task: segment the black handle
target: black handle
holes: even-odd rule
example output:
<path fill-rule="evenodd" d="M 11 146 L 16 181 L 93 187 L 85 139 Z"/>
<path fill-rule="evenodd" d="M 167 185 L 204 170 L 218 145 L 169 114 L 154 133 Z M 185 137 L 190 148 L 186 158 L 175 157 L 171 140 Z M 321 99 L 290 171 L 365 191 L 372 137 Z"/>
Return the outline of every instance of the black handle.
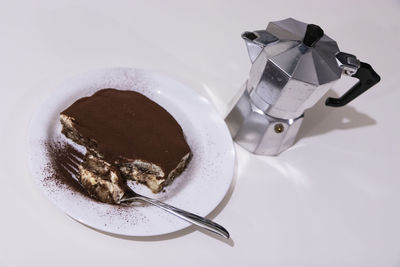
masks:
<path fill-rule="evenodd" d="M 339 107 L 343 106 L 347 104 L 359 96 L 380 81 L 380 77 L 373 69 L 369 64 L 360 61 L 360 66 L 357 71 L 352 77 L 355 77 L 359 79 L 358 83 L 356 84 L 340 97 L 338 98 L 330 98 L 332 97 L 327 98 L 325 104 L 332 107 Z"/>

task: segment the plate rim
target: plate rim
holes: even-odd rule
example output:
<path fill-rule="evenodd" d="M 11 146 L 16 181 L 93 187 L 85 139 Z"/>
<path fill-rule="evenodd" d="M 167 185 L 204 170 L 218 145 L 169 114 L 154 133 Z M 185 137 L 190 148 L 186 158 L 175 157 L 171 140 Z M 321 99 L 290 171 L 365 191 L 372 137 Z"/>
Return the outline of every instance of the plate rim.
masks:
<path fill-rule="evenodd" d="M 191 93 L 204 99 L 211 111 L 216 114 L 222 125 L 225 133 L 230 137 L 229 131 L 227 126 L 216 108 L 210 100 L 183 82 L 172 77 L 164 73 L 157 71 L 140 68 L 126 67 L 108 67 L 93 69 L 70 76 L 62 80 L 57 83 L 53 82 L 54 89 L 49 91 L 35 108 L 35 110 L 29 121 L 28 133 L 25 140 L 28 148 L 27 158 L 30 174 L 35 183 L 47 200 L 57 207 L 61 211 L 69 217 L 86 226 L 86 227 L 106 233 L 120 236 L 139 237 L 147 237 L 162 236 L 180 231 L 191 226 L 192 224 L 188 222 L 184 222 L 181 226 L 176 227 L 176 229 L 171 231 L 161 231 L 161 233 L 150 233 L 136 234 L 122 233 L 109 228 L 105 228 L 100 224 L 94 225 L 73 215 L 71 211 L 56 201 L 51 198 L 43 185 L 34 170 L 32 156 L 34 148 L 32 144 L 33 138 L 31 135 L 35 120 L 37 120 L 43 105 L 48 102 L 57 91 L 61 90 L 62 86 L 68 82 L 83 76 L 108 72 L 116 70 L 137 71 L 164 78 L 177 83 L 188 89 Z M 229 182 L 223 193 L 219 194 L 217 204 L 204 214 L 200 214 L 198 215 L 206 217 L 219 207 L 229 191 L 233 184 L 236 161 L 236 152 L 233 140 L 229 138 L 228 144 L 229 144 L 230 165 L 229 170 Z"/>

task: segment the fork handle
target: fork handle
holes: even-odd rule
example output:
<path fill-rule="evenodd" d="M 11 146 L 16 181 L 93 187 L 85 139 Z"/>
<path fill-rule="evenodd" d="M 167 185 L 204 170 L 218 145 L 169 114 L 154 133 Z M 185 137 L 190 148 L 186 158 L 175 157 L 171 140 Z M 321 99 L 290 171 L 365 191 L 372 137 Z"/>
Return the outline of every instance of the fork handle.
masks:
<path fill-rule="evenodd" d="M 129 201 L 140 200 L 158 207 L 172 214 L 193 224 L 215 233 L 229 239 L 229 232 L 225 228 L 218 224 L 210 220 L 192 213 L 183 210 L 172 206 L 157 200 L 153 199 L 143 196 L 136 196 L 129 198 L 125 199 L 125 201 Z"/>

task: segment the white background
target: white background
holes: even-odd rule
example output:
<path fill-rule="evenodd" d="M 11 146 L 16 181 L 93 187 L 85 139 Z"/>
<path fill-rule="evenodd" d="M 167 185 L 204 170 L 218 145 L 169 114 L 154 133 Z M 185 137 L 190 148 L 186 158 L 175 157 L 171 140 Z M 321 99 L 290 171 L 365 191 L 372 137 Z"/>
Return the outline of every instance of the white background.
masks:
<path fill-rule="evenodd" d="M 399 70 L 400 50 L 400 1 L 131 1 L 2 1 L 0 7 L 0 86 L 2 95 L 0 109 L 0 175 L 1 179 L 0 210 L 0 266 L 282 266 L 400 266 L 400 152 L 398 116 L 400 111 Z M 237 146 L 237 164 L 234 185 L 222 204 L 209 216 L 230 230 L 233 239 L 226 242 L 193 227 L 165 236 L 149 238 L 128 238 L 111 236 L 83 226 L 62 213 L 36 188 L 27 166 L 25 141 L 30 118 L 44 97 L 50 93 L 52 86 L 76 74 L 93 69 L 105 67 L 139 67 L 163 72 L 195 89 L 212 101 L 222 116 L 226 114 L 229 102 L 246 79 L 250 66 L 245 46 L 240 37 L 242 31 L 266 28 L 267 22 L 291 17 L 321 26 L 329 36 L 337 41 L 342 51 L 355 54 L 363 61 L 370 63 L 382 77 L 381 83 L 347 106 L 339 109 L 324 107 L 321 102 L 307 113 L 296 145 L 278 157 L 253 156 Z M 329 94 L 342 94 L 353 82 L 343 78 Z"/>

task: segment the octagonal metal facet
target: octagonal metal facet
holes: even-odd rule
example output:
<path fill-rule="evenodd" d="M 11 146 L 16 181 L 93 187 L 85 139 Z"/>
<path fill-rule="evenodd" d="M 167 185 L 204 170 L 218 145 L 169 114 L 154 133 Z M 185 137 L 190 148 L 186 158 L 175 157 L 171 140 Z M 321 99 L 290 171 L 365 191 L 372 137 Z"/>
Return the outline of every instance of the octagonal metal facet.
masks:
<path fill-rule="evenodd" d="M 302 116 L 294 120 L 284 120 L 271 117 L 266 114 L 254 105 L 247 91 L 246 90 L 225 120 L 233 138 L 237 143 L 252 153 L 264 155 L 276 155 L 290 147 L 294 143 L 297 132 L 301 124 L 303 118 Z"/>

